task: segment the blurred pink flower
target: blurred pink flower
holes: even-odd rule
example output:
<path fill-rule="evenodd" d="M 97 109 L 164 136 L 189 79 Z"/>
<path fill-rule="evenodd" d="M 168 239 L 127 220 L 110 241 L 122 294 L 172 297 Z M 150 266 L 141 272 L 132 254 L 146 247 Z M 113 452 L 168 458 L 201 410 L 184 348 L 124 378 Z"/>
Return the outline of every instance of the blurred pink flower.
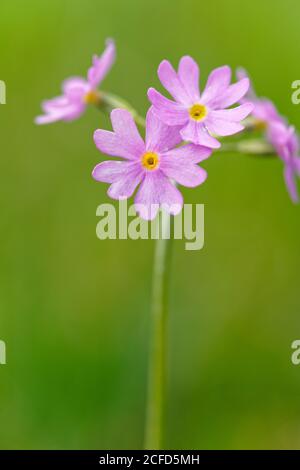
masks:
<path fill-rule="evenodd" d="M 71 121 L 79 118 L 86 108 L 88 104 L 97 104 L 101 98 L 97 88 L 110 70 L 115 60 L 115 46 L 113 40 L 107 40 L 106 49 L 100 57 L 95 55 L 93 58 L 93 63 L 87 74 L 87 79 L 80 77 L 72 77 L 64 81 L 62 87 L 63 94 L 61 96 L 42 102 L 42 108 L 45 114 L 35 119 L 36 124 L 46 124 L 58 121 Z"/>
<path fill-rule="evenodd" d="M 292 126 L 288 126 L 284 123 L 279 121 L 272 121 L 269 125 L 267 136 L 269 141 L 284 164 L 284 177 L 287 188 L 291 198 L 294 203 L 299 203 L 299 197 L 297 187 L 296 177 L 300 177 L 300 168 L 299 147 L 299 139 L 294 127 Z"/>
<path fill-rule="evenodd" d="M 153 88 L 148 89 L 148 97 L 151 102 L 158 117 L 166 124 L 172 126 L 179 126 L 182 139 L 198 145 L 204 145 L 211 148 L 219 148 L 221 144 L 213 135 L 226 136 L 234 134 L 245 128 L 240 122 L 249 115 L 253 108 L 253 104 L 245 103 L 235 108 L 225 109 L 241 100 L 249 88 L 249 78 L 244 78 L 236 83 L 230 85 L 231 75 L 231 69 L 227 66 L 220 67 L 212 71 L 208 78 L 206 86 L 201 95 L 199 89 L 199 68 L 196 62 L 189 56 L 185 56 L 180 59 L 178 74 L 167 60 L 161 62 L 158 69 L 158 75 L 162 84 L 174 99 L 173 101 L 165 97 Z"/>
<path fill-rule="evenodd" d="M 93 171 L 94 179 L 101 182 L 110 183 L 108 194 L 111 198 L 119 200 L 131 197 L 139 184 L 139 188 L 135 198 L 135 204 L 137 212 L 143 219 L 152 220 L 156 215 L 160 205 L 165 205 L 167 210 L 174 215 L 180 212 L 184 199 L 172 180 L 186 187 L 194 187 L 203 183 L 207 176 L 207 172 L 196 164 L 211 156 L 212 150 L 206 147 L 189 144 L 174 148 L 182 140 L 177 126 L 170 127 L 163 123 L 150 108 L 146 118 L 146 137 L 144 142 L 137 129 L 134 119 L 129 111 L 122 109 L 116 109 L 111 112 L 111 120 L 114 132 L 99 129 L 95 131 L 94 140 L 97 147 L 100 151 L 108 155 L 121 157 L 124 161 L 105 161 L 97 165 Z"/>
<path fill-rule="evenodd" d="M 276 153 L 284 163 L 284 178 L 290 197 L 294 203 L 300 202 L 297 187 L 296 177 L 300 175 L 299 139 L 294 127 L 288 125 L 287 121 L 284 117 L 280 115 L 276 107 L 272 101 L 266 98 L 261 98 L 257 97 L 251 84 L 249 90 L 245 97 L 239 102 L 243 103 L 245 99 L 250 102 L 255 106 L 251 114 L 257 121 L 256 126 L 264 130 L 267 141 L 272 145 Z M 240 67 L 237 72 L 238 79 L 243 79 L 248 78 L 247 72 Z"/>

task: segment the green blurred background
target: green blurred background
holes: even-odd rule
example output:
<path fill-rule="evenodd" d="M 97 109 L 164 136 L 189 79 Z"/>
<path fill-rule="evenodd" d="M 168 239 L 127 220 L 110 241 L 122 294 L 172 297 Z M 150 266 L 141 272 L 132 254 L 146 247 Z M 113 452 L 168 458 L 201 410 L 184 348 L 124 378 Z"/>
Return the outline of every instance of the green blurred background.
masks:
<path fill-rule="evenodd" d="M 85 75 L 93 54 L 103 51 L 105 37 L 115 37 L 119 58 L 102 87 L 126 98 L 144 114 L 147 109 L 146 89 L 150 86 L 160 87 L 156 73 L 159 62 L 166 57 L 176 64 L 181 55 L 190 54 L 200 63 L 203 82 L 212 68 L 227 63 L 233 67 L 244 65 L 252 75 L 258 94 L 271 97 L 290 121 L 300 128 L 300 107 L 291 104 L 291 82 L 299 78 L 299 2 L 291 0 L 280 2 L 258 0 L 242 4 L 237 0 L 207 2 L 196 0 L 126 0 L 54 0 L 50 2 L 6 0 L 0 4 L 0 78 L 7 83 L 7 104 L 0 107 L 1 164 L 0 319 L 0 338 L 7 343 L 7 366 L 0 366 L 0 448 L 40 449 L 141 448 L 143 438 L 153 241 L 99 241 L 95 234 L 97 205 L 108 200 L 105 186 L 92 181 L 91 170 L 102 158 L 93 143 L 92 134 L 97 127 L 109 127 L 108 119 L 92 108 L 79 120 L 70 124 L 59 123 L 43 127 L 34 126 L 33 119 L 40 111 L 40 100 L 58 95 L 61 81 L 71 75 Z M 166 448 L 300 448 L 300 368 L 291 364 L 291 342 L 300 337 L 299 305 L 300 209 L 290 202 L 283 182 L 281 161 L 217 153 L 205 165 L 210 174 L 207 183 L 194 190 L 184 190 L 185 201 L 205 203 L 205 246 L 202 251 L 186 252 L 182 241 L 175 242 L 171 301 L 168 410 Z"/>

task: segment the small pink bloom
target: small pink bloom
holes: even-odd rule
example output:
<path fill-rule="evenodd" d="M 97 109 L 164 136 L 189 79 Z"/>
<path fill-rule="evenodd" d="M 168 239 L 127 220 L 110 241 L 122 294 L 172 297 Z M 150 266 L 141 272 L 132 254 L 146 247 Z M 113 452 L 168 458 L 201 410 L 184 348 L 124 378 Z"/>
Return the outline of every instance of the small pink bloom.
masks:
<path fill-rule="evenodd" d="M 274 121 L 269 124 L 268 133 L 268 140 L 273 146 L 276 152 L 283 162 L 284 164 L 284 177 L 287 188 L 291 198 L 294 203 L 299 203 L 299 197 L 297 188 L 296 177 L 300 177 L 300 159 L 298 155 L 299 153 L 299 139 L 294 127 L 292 126 L 288 126 L 284 123 L 279 121 Z"/>
<path fill-rule="evenodd" d="M 221 144 L 213 135 L 228 136 L 241 131 L 245 128 L 240 122 L 248 116 L 253 108 L 253 104 L 245 103 L 235 108 L 226 109 L 241 100 L 249 88 L 249 81 L 246 77 L 234 84 L 230 84 L 231 76 L 231 71 L 228 65 L 212 70 L 202 95 L 199 90 L 199 68 L 196 62 L 189 56 L 183 56 L 180 61 L 177 74 L 169 62 L 165 60 L 160 63 L 158 70 L 158 75 L 162 84 L 174 99 L 173 101 L 165 97 L 153 88 L 148 89 L 148 97 L 151 102 L 158 117 L 166 124 L 170 126 L 179 126 L 182 139 L 198 145 L 202 145 L 212 148 L 219 148 Z"/>
<path fill-rule="evenodd" d="M 42 102 L 42 108 L 45 114 L 36 118 L 35 121 L 38 124 L 46 124 L 61 120 L 64 121 L 71 121 L 80 117 L 85 110 L 87 105 L 91 103 L 97 103 L 100 97 L 97 88 L 112 67 L 115 59 L 115 46 L 113 40 L 108 40 L 105 51 L 100 57 L 94 56 L 92 65 L 88 71 L 87 78 L 75 77 L 70 78 L 64 81 L 62 87 L 63 94 L 61 96 Z"/>
<path fill-rule="evenodd" d="M 286 119 L 280 115 L 273 102 L 268 99 L 257 97 L 252 86 L 250 86 L 249 90 L 244 99 L 240 100 L 241 104 L 245 100 L 249 101 L 255 106 L 251 114 L 257 121 L 258 127 L 264 129 L 267 141 L 272 145 L 275 151 L 284 163 L 284 178 L 288 191 L 293 202 L 298 203 L 299 199 L 297 187 L 296 177 L 300 175 L 299 140 L 298 136 L 293 126 L 289 126 Z M 238 79 L 248 78 L 247 73 L 244 69 L 240 68 L 237 72 Z"/>
<path fill-rule="evenodd" d="M 95 131 L 94 140 L 97 147 L 100 151 L 108 155 L 121 157 L 123 161 L 105 161 L 97 165 L 93 171 L 94 179 L 101 182 L 109 183 L 108 195 L 112 198 L 118 200 L 131 197 L 139 184 L 138 192 L 135 197 L 136 210 L 143 219 L 152 220 L 156 215 L 160 206 L 165 205 L 167 210 L 174 215 L 179 213 L 183 204 L 183 197 L 172 181 L 187 187 L 194 187 L 203 183 L 207 176 L 207 172 L 196 164 L 211 156 L 212 150 L 206 147 L 189 144 L 175 148 L 182 140 L 177 126 L 170 127 L 161 122 L 150 107 L 146 119 L 146 135 L 144 143 L 137 129 L 134 119 L 129 111 L 122 109 L 116 109 L 111 112 L 111 120 L 114 132 L 99 129 Z"/>

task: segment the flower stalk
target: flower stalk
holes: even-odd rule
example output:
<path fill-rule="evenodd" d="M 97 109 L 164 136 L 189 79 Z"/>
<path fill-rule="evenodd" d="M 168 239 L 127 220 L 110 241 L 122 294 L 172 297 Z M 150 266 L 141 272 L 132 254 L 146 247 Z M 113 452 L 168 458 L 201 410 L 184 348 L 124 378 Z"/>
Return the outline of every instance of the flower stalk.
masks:
<path fill-rule="evenodd" d="M 233 152 L 242 154 L 246 155 L 267 156 L 275 156 L 274 148 L 264 139 L 246 139 L 239 141 L 235 142 L 223 143 L 221 148 L 217 151 L 222 152 Z"/>
<path fill-rule="evenodd" d="M 168 304 L 170 276 L 170 269 L 172 254 L 172 243 L 173 217 L 169 217 L 161 216 L 161 233 L 160 238 L 156 241 L 154 262 L 153 277 L 152 310 L 151 314 L 152 325 L 150 351 L 149 356 L 150 360 L 148 384 L 148 391 L 146 417 L 145 444 L 145 449 L 153 449 L 158 450 L 162 449 L 164 428 L 165 412 L 166 388 L 167 369 L 166 365 L 167 359 L 167 334 L 168 312 Z"/>
<path fill-rule="evenodd" d="M 204 91 L 200 94 L 198 64 L 189 56 L 182 57 L 177 72 L 167 60 L 162 61 L 158 68 L 158 78 L 174 100 L 165 97 L 152 87 L 147 92 L 151 105 L 145 121 L 126 100 L 98 88 L 114 63 L 116 54 L 114 42 L 108 39 L 104 52 L 99 56 L 95 56 L 85 77 L 71 77 L 63 82 L 61 95 L 42 103 L 43 114 L 35 119 L 36 124 L 47 124 L 59 121 L 69 122 L 78 119 L 90 104 L 106 114 L 110 114 L 113 131 L 97 129 L 94 134 L 94 142 L 101 153 L 122 157 L 121 161 L 102 161 L 93 169 L 94 180 L 110 184 L 108 193 L 111 198 L 118 200 L 131 197 L 138 187 L 135 198 L 136 209 L 142 219 L 149 220 L 160 217 L 160 237 L 156 240 L 153 275 L 153 289 L 151 319 L 151 340 L 149 356 L 149 373 L 145 437 L 145 448 L 159 450 L 163 447 L 167 370 L 167 341 L 168 301 L 172 247 L 173 217 L 161 213 L 158 206 L 171 201 L 180 211 L 183 204 L 183 198 L 173 181 L 183 186 L 196 187 L 206 180 L 207 172 L 197 165 L 207 158 L 216 150 L 262 157 L 278 155 L 284 164 L 284 176 L 286 185 L 293 202 L 300 202 L 295 178 L 300 176 L 299 139 L 296 131 L 278 112 L 274 104 L 269 100 L 256 97 L 245 70 L 239 69 L 237 83 L 230 85 L 231 71 L 227 65 L 211 71 Z M 244 130 L 248 138 L 223 143 L 223 137 L 234 135 Z M 135 124 L 146 129 L 144 143 Z M 254 138 L 259 131 L 262 137 Z"/>
<path fill-rule="evenodd" d="M 141 127 L 145 127 L 145 119 L 141 117 L 133 106 L 129 102 L 118 96 L 114 94 L 106 92 L 102 92 L 100 96 L 98 107 L 105 112 L 109 114 L 114 109 L 118 108 L 125 109 L 131 113 L 136 123 Z"/>

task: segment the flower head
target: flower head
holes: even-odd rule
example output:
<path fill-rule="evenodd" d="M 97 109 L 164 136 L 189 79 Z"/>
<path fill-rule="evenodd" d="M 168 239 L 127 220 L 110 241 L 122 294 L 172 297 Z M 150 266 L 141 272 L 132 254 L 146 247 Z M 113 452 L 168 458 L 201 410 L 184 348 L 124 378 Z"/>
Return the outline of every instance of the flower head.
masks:
<path fill-rule="evenodd" d="M 174 99 L 173 101 L 165 97 L 153 88 L 148 89 L 148 97 L 154 107 L 154 111 L 163 122 L 170 126 L 179 126 L 182 139 L 198 145 L 202 145 L 212 148 L 219 148 L 221 144 L 213 135 L 226 136 L 234 134 L 245 128 L 240 122 L 249 115 L 253 108 L 253 104 L 245 103 L 235 108 L 226 109 L 240 100 L 246 93 L 249 87 L 249 78 L 244 78 L 234 84 L 230 85 L 231 71 L 227 65 L 211 71 L 204 91 L 200 95 L 199 86 L 199 68 L 195 61 L 189 56 L 184 56 L 180 61 L 177 74 L 169 62 L 165 60 L 160 63 L 158 70 L 158 75 L 162 84 Z"/>
<path fill-rule="evenodd" d="M 101 98 L 97 88 L 112 67 L 115 59 L 115 46 L 113 40 L 108 40 L 105 51 L 100 57 L 94 56 L 92 65 L 88 71 L 87 79 L 80 77 L 73 77 L 64 81 L 62 87 L 63 94 L 61 96 L 42 102 L 42 108 L 45 114 L 36 118 L 35 122 L 38 124 L 46 124 L 61 120 L 64 121 L 71 121 L 77 119 L 85 110 L 88 104 L 97 104 Z"/>
<path fill-rule="evenodd" d="M 108 155 L 121 157 L 123 161 L 105 161 L 97 165 L 93 171 L 94 179 L 101 182 L 109 183 L 108 195 L 112 198 L 118 200 L 131 197 L 140 184 L 135 199 L 136 210 L 143 219 L 152 220 L 156 215 L 160 206 L 164 205 L 169 212 L 174 215 L 179 213 L 183 204 L 183 197 L 172 181 L 187 187 L 194 187 L 203 183 L 207 176 L 206 171 L 196 164 L 210 156 L 212 151 L 207 147 L 188 144 L 176 147 L 182 140 L 177 126 L 170 127 L 162 123 L 150 107 L 146 119 L 146 136 L 144 142 L 139 133 L 131 113 L 123 109 L 116 109 L 111 112 L 111 120 L 114 132 L 99 129 L 95 131 L 94 140 L 97 147 L 100 151 Z"/>
<path fill-rule="evenodd" d="M 299 199 L 296 180 L 296 177 L 300 175 L 299 139 L 294 127 L 288 125 L 287 120 L 281 116 L 273 102 L 266 98 L 257 97 L 252 86 L 250 86 L 247 95 L 239 102 L 243 103 L 246 100 L 251 102 L 254 107 L 251 114 L 254 118 L 254 125 L 256 128 L 264 131 L 266 139 L 271 145 L 284 164 L 284 178 L 288 191 L 293 202 L 298 203 Z M 247 73 L 244 69 L 239 68 L 236 76 L 240 79 L 248 78 Z"/>
<path fill-rule="evenodd" d="M 273 146 L 276 152 L 283 162 L 284 164 L 284 177 L 286 185 L 292 201 L 296 203 L 299 202 L 299 197 L 297 188 L 296 177 L 300 177 L 300 159 L 298 155 L 299 153 L 299 139 L 294 127 L 292 126 L 288 126 L 282 122 L 276 122 L 274 121 L 269 124 L 268 133 L 268 140 Z"/>

